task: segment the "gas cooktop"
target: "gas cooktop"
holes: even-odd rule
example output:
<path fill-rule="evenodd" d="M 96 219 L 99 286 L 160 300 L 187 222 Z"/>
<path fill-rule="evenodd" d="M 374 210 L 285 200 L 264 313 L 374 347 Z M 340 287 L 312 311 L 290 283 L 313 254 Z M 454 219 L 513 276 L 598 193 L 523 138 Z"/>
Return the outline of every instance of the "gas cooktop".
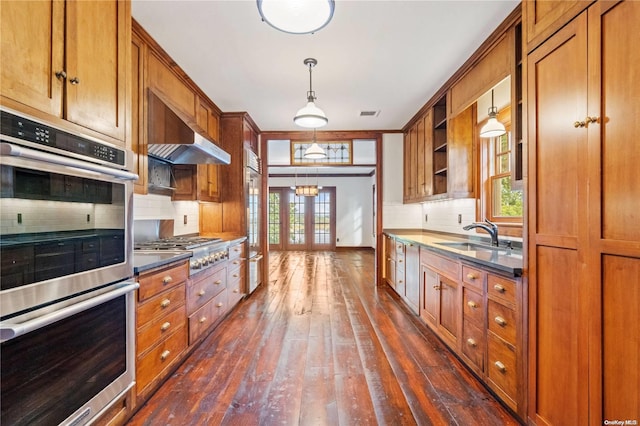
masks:
<path fill-rule="evenodd" d="M 139 250 L 189 250 L 214 244 L 223 240 L 220 238 L 212 238 L 196 236 L 192 237 L 175 237 L 143 242 L 138 242 L 134 244 L 134 249 Z"/>

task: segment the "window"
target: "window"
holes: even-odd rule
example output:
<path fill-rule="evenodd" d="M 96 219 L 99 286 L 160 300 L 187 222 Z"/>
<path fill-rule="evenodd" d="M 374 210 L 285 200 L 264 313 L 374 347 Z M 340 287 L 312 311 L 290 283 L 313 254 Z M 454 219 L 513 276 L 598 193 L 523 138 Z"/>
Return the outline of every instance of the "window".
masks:
<path fill-rule="evenodd" d="M 504 123 L 508 133 L 502 136 L 486 139 L 481 139 L 481 166 L 482 187 L 480 216 L 479 220 L 486 218 L 501 225 L 501 235 L 522 236 L 523 194 L 521 190 L 512 189 L 513 145 L 508 119 L 509 109 L 500 112 L 499 120 Z M 479 128 L 485 123 L 479 123 Z"/>
<path fill-rule="evenodd" d="M 290 164 L 295 165 L 349 165 L 353 164 L 353 156 L 352 140 L 345 141 L 318 141 L 318 145 L 324 150 L 327 156 L 326 158 L 316 160 L 304 158 L 304 153 L 311 144 L 311 142 L 305 142 L 291 141 L 291 160 Z"/>

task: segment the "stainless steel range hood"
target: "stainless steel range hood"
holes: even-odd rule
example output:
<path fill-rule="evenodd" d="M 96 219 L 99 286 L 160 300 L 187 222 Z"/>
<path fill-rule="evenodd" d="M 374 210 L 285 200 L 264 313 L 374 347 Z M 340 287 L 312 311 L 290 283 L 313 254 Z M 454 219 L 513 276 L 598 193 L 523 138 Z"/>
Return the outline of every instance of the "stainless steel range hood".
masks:
<path fill-rule="evenodd" d="M 192 128 L 175 112 L 168 106 L 153 92 L 149 90 L 149 123 L 148 146 L 148 155 L 172 164 L 231 164 L 231 155 Z"/>

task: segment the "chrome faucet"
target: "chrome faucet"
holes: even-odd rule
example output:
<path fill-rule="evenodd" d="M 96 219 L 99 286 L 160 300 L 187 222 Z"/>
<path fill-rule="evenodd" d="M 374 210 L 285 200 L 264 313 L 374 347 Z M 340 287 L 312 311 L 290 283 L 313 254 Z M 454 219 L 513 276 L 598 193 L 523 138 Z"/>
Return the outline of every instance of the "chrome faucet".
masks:
<path fill-rule="evenodd" d="M 485 223 L 473 223 L 469 225 L 463 227 L 464 230 L 470 230 L 476 228 L 480 228 L 484 230 L 490 234 L 491 238 L 491 242 L 492 246 L 499 247 L 498 232 L 498 226 L 494 223 L 490 221 L 485 218 Z"/>

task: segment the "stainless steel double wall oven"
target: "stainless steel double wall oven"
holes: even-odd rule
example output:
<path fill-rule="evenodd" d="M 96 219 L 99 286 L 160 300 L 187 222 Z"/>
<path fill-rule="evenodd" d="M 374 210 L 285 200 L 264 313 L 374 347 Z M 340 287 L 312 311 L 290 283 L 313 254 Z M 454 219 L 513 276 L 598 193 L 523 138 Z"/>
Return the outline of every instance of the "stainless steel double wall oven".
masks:
<path fill-rule="evenodd" d="M 0 200 L 0 388 L 0 424 L 89 424 L 134 385 L 134 308 L 136 283 L 132 279 L 132 182 L 137 176 L 127 171 L 131 155 L 126 150 L 83 135 L 69 133 L 35 119 L 4 108 L 1 113 L 0 169 L 1 173 Z"/>

